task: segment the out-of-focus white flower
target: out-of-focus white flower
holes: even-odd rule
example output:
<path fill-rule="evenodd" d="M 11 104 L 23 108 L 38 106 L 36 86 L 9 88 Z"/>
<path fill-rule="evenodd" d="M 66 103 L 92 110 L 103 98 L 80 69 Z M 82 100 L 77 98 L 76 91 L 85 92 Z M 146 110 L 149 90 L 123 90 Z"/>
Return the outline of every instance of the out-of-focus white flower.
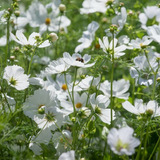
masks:
<path fill-rule="evenodd" d="M 148 7 L 144 8 L 144 13 L 140 13 L 139 15 L 139 19 L 141 23 L 141 27 L 146 30 L 148 29 L 148 26 L 150 26 L 154 25 L 155 22 L 158 22 L 159 24 L 160 20 L 160 8 L 159 8 L 156 6 L 146 6 Z"/>
<path fill-rule="evenodd" d="M 108 7 L 106 7 L 106 0 L 97 0 L 99 1 L 95 0 L 84 0 L 82 4 L 82 7 L 84 8 L 80 8 L 80 13 L 82 14 L 86 14 L 98 12 L 105 13 L 106 12 Z"/>
<path fill-rule="evenodd" d="M 160 116 L 160 107 L 159 107 L 157 102 L 153 100 L 149 101 L 147 104 L 143 104 L 143 100 L 141 99 L 136 99 L 134 103 L 135 106 L 133 106 L 130 102 L 126 101 L 123 103 L 122 104 L 123 108 L 132 113 L 136 115 L 137 115 L 141 116 L 145 114 L 147 116 L 155 117 Z"/>
<path fill-rule="evenodd" d="M 118 26 L 118 31 L 121 31 L 122 30 L 125 23 L 126 23 L 127 17 L 127 12 L 125 7 L 121 7 L 121 12 L 117 13 L 117 17 L 116 15 L 112 20 L 112 24 L 114 24 Z"/>
<path fill-rule="evenodd" d="M 122 52 L 127 49 L 126 45 L 121 45 L 117 47 L 116 48 L 118 41 L 118 39 L 114 38 L 115 39 L 110 42 L 110 44 L 108 38 L 109 37 L 104 36 L 103 39 L 103 43 L 100 38 L 99 40 L 99 43 L 101 48 L 102 48 L 105 53 L 111 56 L 113 55 L 111 53 L 114 48 L 114 56 L 115 58 L 119 58 L 119 57 L 124 55 L 125 53 L 126 52 Z M 113 42 L 114 40 L 114 45 L 113 47 Z"/>
<path fill-rule="evenodd" d="M 115 154 L 122 155 L 131 155 L 135 153 L 135 147 L 137 147 L 140 143 L 140 141 L 136 138 L 132 136 L 134 131 L 132 128 L 128 127 L 124 127 L 118 130 L 116 128 L 112 128 L 109 132 L 108 136 L 107 137 L 107 142 L 111 149 Z"/>
<path fill-rule="evenodd" d="M 73 112 L 74 111 L 74 107 L 75 107 L 75 108 L 77 111 L 81 109 L 83 108 L 81 107 L 86 107 L 87 98 L 87 94 L 85 92 L 80 95 L 78 92 L 74 92 L 74 105 L 76 106 L 73 106 L 72 100 L 70 99 L 69 101 L 65 100 L 60 102 L 62 107 L 64 108 L 62 109 L 61 110 L 67 115 Z"/>
<path fill-rule="evenodd" d="M 83 50 L 84 49 L 89 47 L 94 39 L 95 33 L 98 28 L 99 28 L 99 24 L 97 22 L 93 21 L 88 25 L 87 30 L 88 31 L 84 31 L 82 37 L 77 41 L 82 43 L 75 48 L 75 52 L 82 52 Z"/>
<path fill-rule="evenodd" d="M 27 39 L 24 35 L 22 31 L 23 30 L 17 30 L 16 33 L 16 37 L 14 34 L 10 33 L 12 39 L 18 43 L 22 45 L 26 45 L 37 46 L 40 48 L 42 48 L 50 46 L 49 40 L 45 40 L 42 44 L 37 43 L 36 37 L 37 39 L 37 37 L 39 38 L 41 37 L 39 33 L 33 32 L 29 37 L 27 41 Z"/>
<path fill-rule="evenodd" d="M 61 154 L 58 160 L 75 160 L 75 152 L 76 151 L 72 150 Z"/>
<path fill-rule="evenodd" d="M 155 25 L 148 27 L 147 32 L 151 39 L 152 38 L 156 43 L 157 41 L 160 45 L 160 26 L 158 25 Z"/>
<path fill-rule="evenodd" d="M 66 151 L 66 149 L 69 149 L 69 145 L 72 144 L 72 136 L 70 131 L 68 130 L 62 130 L 61 134 L 60 132 L 55 132 L 52 137 L 52 140 L 54 144 L 55 148 L 57 152 L 56 154 L 59 155 Z"/>
<path fill-rule="evenodd" d="M 7 40 L 6 36 L 4 36 L 0 38 L 0 46 L 5 46 L 7 42 Z"/>
<path fill-rule="evenodd" d="M 46 145 L 48 144 L 52 136 L 51 131 L 47 128 L 43 130 L 42 130 L 36 134 L 38 135 L 36 136 L 34 136 L 30 138 L 29 148 L 33 151 L 35 155 L 39 155 L 43 153 L 42 152 L 41 144 L 45 144 Z"/>
<path fill-rule="evenodd" d="M 58 38 L 57 34 L 52 32 L 52 33 L 49 34 L 49 38 L 50 37 L 52 42 L 55 42 Z"/>
<path fill-rule="evenodd" d="M 24 69 L 22 67 L 15 65 L 11 66 L 7 66 L 4 71 L 3 79 L 6 79 L 9 85 L 17 89 L 18 90 L 24 90 L 24 89 L 28 88 L 29 84 L 28 79 L 30 77 L 25 74 L 24 73 Z"/>
<path fill-rule="evenodd" d="M 48 4 L 46 7 L 42 4 L 39 2 L 33 2 L 29 8 L 28 12 L 30 13 L 31 17 L 30 22 L 30 26 L 33 27 L 39 27 L 39 31 L 41 34 L 48 30 L 52 32 L 53 31 L 57 31 L 61 28 L 64 28 L 66 30 L 65 28 L 71 24 L 71 22 L 66 16 L 62 15 L 63 16 L 58 16 L 59 12 L 58 13 L 59 9 L 57 11 L 57 8 L 59 8 L 56 3 L 51 3 L 50 6 Z M 52 8 L 52 12 L 48 14 L 47 11 L 48 6 L 50 8 Z"/>
<path fill-rule="evenodd" d="M 97 96 L 96 98 L 95 95 L 96 94 L 92 94 L 90 97 L 90 102 L 95 113 L 101 120 L 103 122 L 109 124 L 111 123 L 111 109 L 106 109 L 106 107 L 108 107 L 109 102 L 109 98 L 107 102 L 105 102 L 101 101 L 101 97 Z M 113 116 L 112 118 L 114 121 L 115 117 L 115 113 L 112 109 L 112 116 Z"/>
<path fill-rule="evenodd" d="M 59 58 L 61 59 L 51 61 L 47 68 L 45 69 L 46 73 L 51 74 L 55 74 L 59 73 L 66 72 L 70 66 L 70 64 L 66 63 L 63 58 Z"/>
<path fill-rule="evenodd" d="M 113 97 L 116 97 L 122 99 L 128 99 L 129 93 L 126 93 L 128 90 L 130 86 L 129 81 L 126 81 L 125 79 L 121 79 L 117 81 L 114 80 L 113 83 Z M 111 91 L 111 86 L 110 82 L 106 80 L 106 82 L 105 80 L 102 84 L 101 82 L 100 89 L 105 95 L 105 96 L 110 97 Z"/>
<path fill-rule="evenodd" d="M 81 80 L 75 87 L 75 89 L 76 91 L 87 90 L 91 87 L 94 86 L 92 87 L 97 87 L 100 81 L 100 77 L 86 76 L 86 78 Z"/>
<path fill-rule="evenodd" d="M 136 40 L 131 40 L 131 42 L 129 43 L 133 48 L 137 48 L 140 49 L 144 47 L 147 47 L 153 40 L 149 38 L 151 37 L 148 36 L 144 36 L 142 39 L 138 38 L 134 39 Z"/>
<path fill-rule="evenodd" d="M 56 95 L 51 92 L 44 89 L 39 89 L 34 92 L 34 95 L 31 95 L 26 101 L 23 106 L 23 110 L 24 114 L 34 120 L 35 117 L 43 118 L 45 113 L 46 108 L 52 108 L 57 107 L 57 102 Z"/>
<path fill-rule="evenodd" d="M 95 63 L 95 62 L 90 64 L 86 64 L 90 61 L 91 57 L 91 56 L 87 54 L 86 54 L 82 57 L 80 54 L 76 53 L 75 53 L 71 56 L 69 53 L 65 52 L 63 54 L 63 58 L 66 63 L 72 66 L 84 68 L 92 67 Z"/>

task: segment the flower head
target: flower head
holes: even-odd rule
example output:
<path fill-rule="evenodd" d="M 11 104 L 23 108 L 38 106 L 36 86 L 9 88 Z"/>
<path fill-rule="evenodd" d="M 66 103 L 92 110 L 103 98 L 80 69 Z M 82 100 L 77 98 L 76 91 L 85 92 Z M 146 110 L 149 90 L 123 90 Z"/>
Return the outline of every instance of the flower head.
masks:
<path fill-rule="evenodd" d="M 111 149 L 115 154 L 122 155 L 130 155 L 134 154 L 135 150 L 135 146 L 136 148 L 140 143 L 140 142 L 137 138 L 133 137 L 132 136 L 132 135 L 134 131 L 132 128 L 128 127 L 124 127 L 118 130 L 116 128 L 112 128 L 109 132 L 107 139 L 107 142 Z"/>
<path fill-rule="evenodd" d="M 63 58 L 66 63 L 72 66 L 84 68 L 92 67 L 95 63 L 95 62 L 90 64 L 86 64 L 90 61 L 91 57 L 91 56 L 87 54 L 86 54 L 82 57 L 80 54 L 76 53 L 75 52 L 72 56 L 68 53 L 67 52 L 63 53 Z"/>
<path fill-rule="evenodd" d="M 6 79 L 9 85 L 17 89 L 18 90 L 24 90 L 24 89 L 28 88 L 29 84 L 28 79 L 30 77 L 25 74 L 24 73 L 24 69 L 22 67 L 15 65 L 11 66 L 7 66 L 4 71 L 3 79 Z"/>
<path fill-rule="evenodd" d="M 37 46 L 40 48 L 42 48 L 50 46 L 49 40 L 45 40 L 44 42 L 39 44 L 36 39 L 37 37 L 39 38 L 41 37 L 39 33 L 33 32 L 29 37 L 27 41 L 27 39 L 24 35 L 22 31 L 23 30 L 17 30 L 16 33 L 16 37 L 14 34 L 10 33 L 12 39 L 18 43 L 22 45 L 26 45 Z"/>

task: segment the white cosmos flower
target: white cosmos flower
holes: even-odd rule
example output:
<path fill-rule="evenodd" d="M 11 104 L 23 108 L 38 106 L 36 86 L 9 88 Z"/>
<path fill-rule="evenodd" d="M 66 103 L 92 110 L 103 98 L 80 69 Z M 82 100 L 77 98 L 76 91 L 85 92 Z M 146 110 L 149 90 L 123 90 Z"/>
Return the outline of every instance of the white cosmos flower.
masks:
<path fill-rule="evenodd" d="M 86 90 L 93 86 L 94 87 L 98 87 L 98 85 L 100 81 L 100 77 L 86 76 L 86 78 L 81 80 L 75 87 L 76 92 L 77 91 Z"/>
<path fill-rule="evenodd" d="M 84 49 L 89 47 L 94 39 L 95 33 L 98 28 L 99 28 L 99 24 L 97 22 L 93 21 L 88 25 L 87 30 L 88 31 L 84 31 L 82 37 L 77 41 L 82 43 L 75 48 L 75 52 L 82 52 L 83 50 Z"/>
<path fill-rule="evenodd" d="M 84 8 L 80 8 L 80 13 L 82 14 L 86 14 L 98 12 L 105 13 L 106 12 L 108 7 L 106 7 L 106 2 L 108 1 L 104 0 L 97 0 L 99 1 L 95 0 L 84 0 L 82 4 L 82 7 Z"/>
<path fill-rule="evenodd" d="M 149 27 L 148 28 L 147 32 L 151 39 L 152 38 L 156 43 L 157 41 L 160 45 L 160 26 L 158 25 L 154 25 Z"/>
<path fill-rule="evenodd" d="M 130 102 L 126 101 L 123 103 L 122 104 L 123 108 L 132 113 L 136 115 L 144 115 L 154 117 L 160 116 L 160 107 L 159 107 L 157 102 L 154 100 L 149 101 L 148 103 L 144 104 L 142 99 L 136 99 L 134 103 L 134 107 Z"/>
<path fill-rule="evenodd" d="M 70 66 L 70 64 L 67 64 L 64 60 L 63 58 L 59 58 L 61 59 L 51 61 L 47 68 L 45 69 L 46 73 L 51 74 L 55 74 L 59 73 L 66 72 Z"/>
<path fill-rule="evenodd" d="M 24 69 L 22 67 L 15 65 L 11 66 L 7 66 L 4 71 L 3 79 L 6 79 L 9 85 L 17 89 L 18 90 L 24 90 L 24 89 L 28 88 L 29 84 L 28 79 L 30 77 L 25 74 L 24 73 Z"/>
<path fill-rule="evenodd" d="M 132 42 L 128 43 L 132 46 L 134 47 L 132 48 L 136 48 L 140 49 L 149 45 L 153 40 L 152 39 L 151 40 L 149 36 L 146 36 L 142 37 L 142 39 L 138 38 L 137 37 L 134 41 L 134 39 L 130 41 Z"/>
<path fill-rule="evenodd" d="M 105 123 L 110 124 L 111 122 L 111 109 L 106 109 L 107 106 L 108 108 L 109 100 L 107 102 L 103 101 L 101 101 L 101 95 L 100 95 L 96 97 L 95 98 L 95 93 L 91 95 L 90 98 L 90 102 L 95 113 L 101 120 L 102 121 Z M 112 116 L 113 116 L 112 118 L 114 121 L 115 117 L 115 113 L 112 109 Z"/>
<path fill-rule="evenodd" d="M 118 39 L 114 38 L 114 46 L 113 45 L 113 40 L 111 40 L 110 44 L 108 38 L 109 37 L 104 36 L 103 39 L 103 43 L 100 38 L 99 40 L 99 43 L 101 48 L 102 48 L 105 53 L 111 56 L 112 56 L 111 53 L 113 49 L 113 46 L 114 48 L 114 56 L 115 58 L 119 58 L 119 57 L 124 55 L 125 53 L 126 52 L 122 52 L 127 49 L 126 45 L 121 45 L 117 47 L 116 48 L 118 41 Z"/>
<path fill-rule="evenodd" d="M 72 151 L 65 152 L 61 154 L 58 160 L 75 160 L 75 151 L 74 150 L 70 150 Z"/>
<path fill-rule="evenodd" d="M 72 139 L 73 139 L 70 131 L 68 130 L 62 130 L 62 132 L 55 132 L 52 137 L 52 141 L 54 145 L 57 152 L 56 154 L 59 155 L 66 151 L 66 149 L 69 149 L 69 144 L 72 144 Z"/>
<path fill-rule="evenodd" d="M 129 81 L 126 81 L 125 79 L 121 79 L 117 81 L 114 80 L 113 83 L 113 97 L 116 97 L 122 99 L 128 99 L 129 93 L 126 93 L 128 90 L 130 86 Z M 106 82 L 105 80 L 102 84 L 101 82 L 100 89 L 105 95 L 105 96 L 110 97 L 111 91 L 111 84 L 110 82 L 106 80 Z"/>
<path fill-rule="evenodd" d="M 124 25 L 125 25 L 127 18 L 127 12 L 125 7 L 121 7 L 121 12 L 117 13 L 117 14 L 112 20 L 112 24 L 116 24 L 118 27 L 118 31 L 121 31 L 122 30 Z"/>
<path fill-rule="evenodd" d="M 148 29 L 148 26 L 150 26 L 154 25 L 155 22 L 158 22 L 159 24 L 160 20 L 160 9 L 156 6 L 146 6 L 148 7 L 144 8 L 144 13 L 140 13 L 139 15 L 139 19 L 141 23 L 141 27 L 146 30 Z"/>
<path fill-rule="evenodd" d="M 1 37 L 0 40 L 0 46 L 5 46 L 7 42 L 7 40 L 6 35 L 5 35 Z"/>
<path fill-rule="evenodd" d="M 41 34 L 48 30 L 49 31 L 58 31 L 60 27 L 61 28 L 64 28 L 65 31 L 67 29 L 65 28 L 71 24 L 71 22 L 67 17 L 63 15 L 64 16 L 58 16 L 59 12 L 56 12 L 60 10 L 59 9 L 57 10 L 58 7 L 56 3 L 54 3 L 50 4 L 45 7 L 44 5 L 39 2 L 33 2 L 29 8 L 28 12 L 29 12 L 31 16 L 30 25 L 32 27 L 39 27 L 39 31 Z M 53 9 L 52 10 L 48 15 L 47 10 L 48 7 Z M 51 5 L 51 7 L 48 6 Z"/>
<path fill-rule="evenodd" d="M 38 135 L 36 136 L 34 136 L 29 139 L 31 139 L 29 144 L 29 148 L 32 150 L 35 155 L 39 155 L 43 153 L 42 152 L 41 144 L 43 144 L 47 145 L 49 142 L 52 136 L 51 131 L 47 128 L 43 130 L 42 130 L 36 134 Z"/>
<path fill-rule="evenodd" d="M 108 136 L 107 137 L 107 142 L 111 149 L 115 154 L 122 155 L 131 155 L 135 153 L 135 147 L 137 147 L 140 143 L 140 141 L 136 138 L 132 136 L 134 131 L 132 128 L 128 127 L 124 127 L 118 130 L 116 128 L 112 128 L 109 132 Z"/>
<path fill-rule="evenodd" d="M 75 108 L 77 111 L 81 109 L 83 108 L 81 107 L 86 107 L 87 95 L 85 92 L 80 95 L 78 92 L 74 92 L 74 102 Z M 69 101 L 65 100 L 64 100 L 60 102 L 62 107 L 63 107 L 62 111 L 67 115 L 68 115 L 74 111 L 72 100 L 69 98 Z"/>
<path fill-rule="evenodd" d="M 36 40 L 36 37 L 40 37 L 39 38 L 41 37 L 39 33 L 33 32 L 29 37 L 27 41 L 27 39 L 24 35 L 22 31 L 23 30 L 17 30 L 16 33 L 16 37 L 14 34 L 10 33 L 12 39 L 18 43 L 22 45 L 26 45 L 37 46 L 40 48 L 42 48 L 50 46 L 49 40 L 45 40 L 42 44 L 38 44 Z"/>
<path fill-rule="evenodd" d="M 87 54 L 86 54 L 82 57 L 80 54 L 76 53 L 75 53 L 71 56 L 69 53 L 65 52 L 63 54 L 63 58 L 65 62 L 69 65 L 77 67 L 85 68 L 92 67 L 95 63 L 95 62 L 90 64 L 86 64 L 90 61 L 91 57 L 91 56 Z"/>
<path fill-rule="evenodd" d="M 58 107 L 57 102 L 56 95 L 52 92 L 48 91 L 44 89 L 39 89 L 34 91 L 34 95 L 31 95 L 26 101 L 23 106 L 23 110 L 24 114 L 32 119 L 34 119 L 36 117 L 43 118 L 45 113 L 45 109 L 47 108 Z"/>

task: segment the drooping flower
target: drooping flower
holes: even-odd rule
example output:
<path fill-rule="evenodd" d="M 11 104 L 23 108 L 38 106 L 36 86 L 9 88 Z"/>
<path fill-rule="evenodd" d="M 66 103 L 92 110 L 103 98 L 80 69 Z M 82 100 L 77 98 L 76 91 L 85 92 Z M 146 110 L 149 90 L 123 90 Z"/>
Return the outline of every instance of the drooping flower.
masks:
<path fill-rule="evenodd" d="M 24 35 L 22 31 L 23 30 L 17 30 L 16 33 L 16 37 L 14 34 L 10 33 L 12 39 L 18 43 L 22 45 L 27 45 L 36 46 L 40 48 L 42 48 L 50 46 L 49 40 L 45 40 L 44 42 L 39 44 L 36 39 L 37 37 L 39 38 L 41 37 L 39 33 L 33 32 L 29 37 L 27 41 L 27 39 Z"/>
<path fill-rule="evenodd" d="M 95 33 L 98 28 L 99 28 L 99 24 L 97 22 L 93 21 L 88 25 L 87 30 L 88 31 L 84 31 L 82 37 L 77 41 L 82 43 L 76 47 L 75 50 L 76 54 L 78 52 L 82 52 L 83 50 L 84 49 L 89 47 L 94 39 Z"/>
<path fill-rule="evenodd" d="M 15 65 L 11 66 L 7 66 L 4 71 L 3 79 L 6 79 L 9 85 L 17 89 L 18 90 L 24 90 L 24 89 L 28 88 L 29 84 L 28 79 L 30 77 L 25 74 L 24 73 L 24 69 L 22 67 Z"/>
<path fill-rule="evenodd" d="M 86 64 L 90 61 L 91 57 L 91 56 L 87 54 L 86 54 L 82 57 L 80 54 L 76 53 L 75 53 L 71 56 L 69 53 L 65 52 L 63 54 L 63 58 L 65 62 L 69 65 L 77 67 L 86 68 L 91 67 L 96 63 L 94 62 L 90 64 Z"/>
<path fill-rule="evenodd" d="M 132 136 L 132 135 L 134 131 L 132 128 L 128 127 L 124 127 L 118 130 L 116 128 L 112 128 L 109 132 L 108 136 L 107 137 L 107 142 L 111 149 L 115 154 L 122 155 L 131 155 L 135 153 L 135 147 L 137 147 L 140 143 L 140 141 L 136 138 Z"/>

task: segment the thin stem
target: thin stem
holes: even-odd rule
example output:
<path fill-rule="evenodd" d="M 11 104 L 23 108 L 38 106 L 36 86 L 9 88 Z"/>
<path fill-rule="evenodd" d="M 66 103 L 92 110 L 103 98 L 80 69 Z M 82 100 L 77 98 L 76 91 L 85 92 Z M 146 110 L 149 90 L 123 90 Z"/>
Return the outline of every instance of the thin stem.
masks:
<path fill-rule="evenodd" d="M 150 156 L 148 160 L 151 160 L 152 157 L 160 141 L 160 137 L 159 137 L 157 142 Z"/>
<path fill-rule="evenodd" d="M 7 59 L 9 59 L 10 55 L 10 46 L 9 41 L 10 27 L 10 21 L 9 23 L 10 19 L 10 16 L 7 20 L 7 37 L 6 48 L 5 61 L 5 67 L 7 64 Z"/>
<path fill-rule="evenodd" d="M 149 130 L 149 128 L 150 128 L 148 123 L 146 134 L 144 145 L 144 150 L 142 160 L 145 160 L 145 152 L 147 144 L 148 137 L 149 133 L 148 134 Z"/>
<path fill-rule="evenodd" d="M 55 53 L 55 60 L 58 56 L 58 42 L 60 38 L 59 39 L 60 27 L 62 15 L 64 13 L 61 13 L 59 24 L 58 33 L 57 34 L 58 38 L 56 42 Z"/>
<path fill-rule="evenodd" d="M 113 109 L 114 105 L 113 92 L 113 82 L 114 68 L 114 33 L 111 35 L 113 35 L 113 39 L 112 48 L 112 64 L 111 77 L 111 126 L 113 126 Z"/>

